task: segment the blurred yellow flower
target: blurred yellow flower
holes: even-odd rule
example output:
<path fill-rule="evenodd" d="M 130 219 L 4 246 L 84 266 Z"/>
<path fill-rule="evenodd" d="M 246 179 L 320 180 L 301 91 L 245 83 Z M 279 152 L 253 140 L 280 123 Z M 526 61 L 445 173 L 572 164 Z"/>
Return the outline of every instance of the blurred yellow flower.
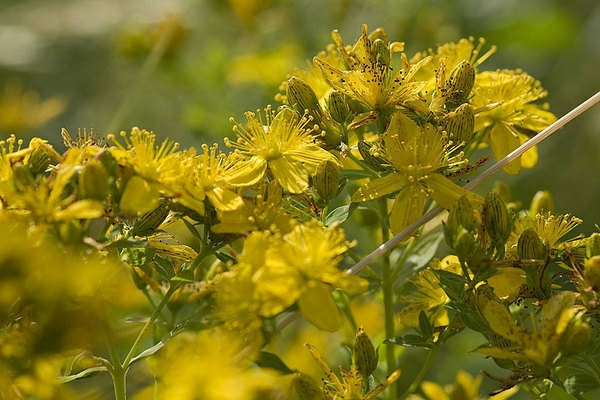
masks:
<path fill-rule="evenodd" d="M 519 390 L 516 387 L 506 390 L 499 394 L 490 396 L 483 397 L 479 395 L 479 389 L 482 379 L 481 375 L 474 377 L 464 371 L 457 371 L 456 380 L 453 384 L 443 387 L 437 383 L 426 381 L 421 384 L 421 389 L 426 399 L 431 400 L 504 400 L 509 398 Z M 424 400 L 424 398 L 418 395 L 411 395 L 408 400 Z"/>

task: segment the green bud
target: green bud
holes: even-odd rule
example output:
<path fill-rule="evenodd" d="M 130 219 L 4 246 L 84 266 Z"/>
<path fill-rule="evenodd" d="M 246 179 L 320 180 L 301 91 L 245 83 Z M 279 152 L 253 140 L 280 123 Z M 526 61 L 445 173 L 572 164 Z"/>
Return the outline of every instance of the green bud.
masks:
<path fill-rule="evenodd" d="M 487 194 L 483 206 L 483 215 L 485 223 L 485 228 L 493 242 L 496 244 L 505 242 L 508 238 L 511 232 L 511 225 L 507 207 L 498 193 L 492 191 Z"/>
<path fill-rule="evenodd" d="M 375 170 L 381 171 L 383 168 L 382 164 L 388 163 L 385 160 L 372 154 L 370 149 L 374 146 L 373 145 L 363 140 L 360 140 L 357 146 L 360 154 L 364 161 L 367 165 Z"/>
<path fill-rule="evenodd" d="M 375 349 L 369 337 L 364 331 L 362 325 L 358 330 L 355 339 L 353 353 L 356 366 L 364 379 L 366 379 L 374 372 L 377 367 L 378 359 Z"/>
<path fill-rule="evenodd" d="M 288 80 L 287 91 L 287 100 L 288 104 L 301 114 L 306 110 L 307 110 L 316 118 L 315 112 L 320 113 L 320 108 L 318 100 L 312 88 L 303 80 L 297 77 L 293 76 Z"/>
<path fill-rule="evenodd" d="M 547 213 L 548 212 L 553 213 L 554 211 L 553 199 L 549 191 L 538 191 L 534 196 L 531 202 L 530 207 L 530 215 L 534 216 L 537 214 Z"/>
<path fill-rule="evenodd" d="M 386 65 L 390 65 L 391 56 L 389 47 L 383 39 L 377 39 L 372 42 L 371 48 L 371 54 L 375 60 L 380 62 L 382 64 Z"/>
<path fill-rule="evenodd" d="M 299 371 L 295 371 L 295 376 L 292 381 L 292 386 L 298 395 L 300 400 L 322 400 L 324 399 L 322 391 L 317 384 L 315 380 L 311 377 Z"/>
<path fill-rule="evenodd" d="M 496 181 L 493 186 L 492 191 L 493 191 L 499 194 L 503 201 L 507 203 L 511 201 L 511 190 L 509 186 L 505 183 L 501 181 Z"/>
<path fill-rule="evenodd" d="M 475 226 L 474 209 L 467 197 L 463 195 L 464 196 L 459 197 L 450 210 L 448 216 L 446 225 L 449 231 L 456 235 L 461 226 L 467 230 L 473 230 Z"/>
<path fill-rule="evenodd" d="M 51 159 L 41 148 L 36 148 L 31 154 L 30 159 L 26 162 L 31 172 L 34 177 L 44 172 L 48 167 L 50 165 Z"/>
<path fill-rule="evenodd" d="M 587 239 L 586 244 L 586 248 L 587 256 L 590 257 L 595 256 L 599 256 L 600 254 L 600 234 L 598 233 L 594 233 Z"/>
<path fill-rule="evenodd" d="M 453 248 L 456 254 L 460 260 L 465 260 L 471 255 L 472 255 L 475 249 L 475 240 L 473 234 L 465 229 L 461 227 L 455 239 Z"/>
<path fill-rule="evenodd" d="M 110 151 L 105 149 L 106 150 L 102 150 L 95 155 L 95 158 L 101 162 L 105 169 L 108 175 L 112 177 L 116 177 L 118 172 L 118 164 L 116 160 Z"/>
<path fill-rule="evenodd" d="M 475 70 L 469 61 L 464 60 L 453 69 L 447 82 L 448 90 L 449 93 L 448 102 L 458 105 L 467 101 L 473 87 L 475 79 Z"/>
<path fill-rule="evenodd" d="M 585 351 L 591 339 L 592 333 L 590 325 L 588 323 L 579 321 L 568 328 L 560 342 L 560 349 L 564 356 L 579 354 Z"/>
<path fill-rule="evenodd" d="M 79 193 L 82 198 L 88 198 L 98 200 L 103 200 L 107 197 L 109 189 L 109 182 L 108 184 L 109 177 L 103 165 L 100 161 L 92 159 L 88 161 L 80 172 L 78 177 Z"/>
<path fill-rule="evenodd" d="M 450 136 L 449 137 L 456 143 L 467 143 L 471 138 L 474 131 L 475 114 L 471 104 L 465 103 L 460 106 L 448 115 L 449 120 L 446 126 L 446 130 Z"/>
<path fill-rule="evenodd" d="M 331 160 L 324 160 L 318 165 L 315 177 L 314 178 L 314 186 L 319 196 L 325 201 L 329 201 L 335 197 L 338 191 L 340 178 L 340 168 L 337 163 Z"/>
<path fill-rule="evenodd" d="M 329 95 L 326 101 L 326 106 L 329 113 L 333 120 L 341 124 L 345 124 L 350 118 L 352 114 L 349 107 L 348 100 L 346 95 L 338 91 L 333 90 Z"/>
<path fill-rule="evenodd" d="M 163 200 L 157 208 L 149 212 L 145 213 L 135 220 L 131 233 L 133 235 L 142 236 L 146 236 L 154 232 L 162 223 L 167 217 L 169 213 L 169 210 L 167 202 Z"/>
<path fill-rule="evenodd" d="M 600 291 L 600 256 L 594 256 L 585 261 L 584 270 L 584 276 L 586 280 L 595 291 Z"/>
<path fill-rule="evenodd" d="M 377 28 L 369 34 L 369 39 L 371 42 L 375 42 L 377 40 L 381 40 L 387 45 L 389 42 L 387 35 L 387 34 L 383 28 Z"/>
<path fill-rule="evenodd" d="M 517 246 L 517 254 L 520 259 L 546 259 L 546 247 L 539 236 L 531 227 L 522 232 L 519 238 Z"/>

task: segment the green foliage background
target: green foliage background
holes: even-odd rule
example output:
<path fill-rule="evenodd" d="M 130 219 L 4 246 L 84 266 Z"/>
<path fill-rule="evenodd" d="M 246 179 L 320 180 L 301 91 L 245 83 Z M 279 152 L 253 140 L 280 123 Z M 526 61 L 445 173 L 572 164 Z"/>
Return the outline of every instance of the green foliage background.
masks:
<path fill-rule="evenodd" d="M 483 0 L 333 0 L 329 1 L 303 0 L 244 1 L 240 0 L 3 0 L 0 4 L 0 90 L 8 82 L 20 81 L 26 89 L 38 91 L 43 99 L 59 96 L 66 100 L 67 107 L 64 113 L 34 131 L 14 133 L 21 137 L 40 136 L 59 146 L 60 131 L 63 127 L 75 134 L 79 128 L 93 129 L 103 135 L 113 130 L 128 130 L 135 125 L 154 131 L 161 138 L 169 137 L 180 141 L 185 147 L 220 140 L 231 132 L 230 115 L 240 119 L 242 112 L 273 103 L 280 83 L 295 66 L 305 68 L 307 61 L 330 42 L 330 31 L 336 28 L 349 43 L 359 36 L 361 23 L 366 23 L 372 29 L 382 25 L 392 40 L 405 41 L 408 54 L 464 37 L 485 37 L 489 44 L 498 45 L 498 52 L 484 64 L 485 69 L 520 67 L 539 80 L 548 91 L 551 110 L 559 117 L 600 89 L 600 2 L 593 0 Z M 526 203 L 537 190 L 547 189 L 553 193 L 557 212 L 569 212 L 585 220 L 578 231 L 591 233 L 600 221 L 600 107 L 596 106 L 539 147 L 539 164 L 533 170 L 523 170 L 519 176 L 497 175 L 512 187 L 514 199 Z M 142 50 L 136 57 L 118 50 L 125 31 L 146 32 L 170 14 L 176 15 L 186 32 L 180 45 L 152 69 L 137 88 L 136 83 L 148 54 Z M 464 359 L 463 368 L 474 374 L 481 368 L 481 356 L 463 354 L 479 344 L 462 337 L 444 360 Z M 450 360 L 431 370 L 427 378 L 444 383 L 453 381 L 455 373 Z M 482 194 L 490 188 L 491 182 L 479 190 Z M 256 7 L 245 14 L 242 7 Z M 12 132 L 0 131 L 2 139 Z M 410 370 L 401 379 L 411 379 Z M 483 389 L 493 387 L 488 379 Z M 121 108 L 123 112 L 116 122 L 115 117 Z"/>

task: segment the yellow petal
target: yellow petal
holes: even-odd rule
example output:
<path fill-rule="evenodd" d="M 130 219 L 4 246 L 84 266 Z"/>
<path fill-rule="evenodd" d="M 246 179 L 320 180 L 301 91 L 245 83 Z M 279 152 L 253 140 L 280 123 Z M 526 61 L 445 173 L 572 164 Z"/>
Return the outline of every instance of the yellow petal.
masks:
<path fill-rule="evenodd" d="M 137 213 L 143 213 L 151 211 L 157 208 L 159 204 L 159 192 L 157 188 L 149 183 L 144 179 L 138 176 L 134 176 L 128 180 L 124 191 L 121 197 L 119 205 L 121 210 L 127 214 L 134 215 Z"/>
<path fill-rule="evenodd" d="M 493 331 L 504 338 L 518 343 L 522 343 L 527 335 L 525 331 L 515 324 L 509 311 L 504 305 L 496 301 L 490 301 L 484 306 L 482 314 L 485 320 Z"/>
<path fill-rule="evenodd" d="M 310 281 L 298 300 L 298 307 L 307 320 L 320 329 L 330 332 L 334 332 L 338 330 L 341 325 L 342 320 L 337 306 L 331 296 L 329 286 L 320 282 L 314 281 Z"/>
<path fill-rule="evenodd" d="M 429 189 L 429 195 L 443 208 L 450 209 L 455 203 L 458 198 L 464 195 L 474 207 L 477 207 L 483 203 L 483 198 L 479 195 L 463 188 L 455 184 L 443 175 L 436 173 L 430 173 L 426 183 Z"/>
<path fill-rule="evenodd" d="M 284 156 L 284 157 L 279 158 L 269 161 L 269 168 L 282 187 L 286 189 L 291 193 L 303 193 L 308 187 L 308 173 L 303 164 Z"/>
<path fill-rule="evenodd" d="M 400 191 L 395 200 L 390 216 L 390 227 L 393 233 L 397 234 L 413 222 L 417 220 L 423 213 L 423 211 L 427 197 L 420 185 L 412 184 Z"/>
<path fill-rule="evenodd" d="M 497 274 L 487 279 L 488 284 L 493 288 L 495 294 L 501 299 L 510 302 L 514 301 L 518 295 L 521 287 L 526 281 L 526 275 L 522 269 L 510 267 L 500 268 Z"/>
<path fill-rule="evenodd" d="M 496 160 L 500 160 L 521 145 L 518 135 L 504 123 L 496 122 L 491 128 L 488 134 L 488 142 L 492 150 L 494 156 Z M 518 174 L 521 167 L 520 157 L 506 165 L 503 169 L 507 174 Z"/>
<path fill-rule="evenodd" d="M 432 382 L 424 381 L 421 385 L 421 389 L 426 396 L 431 400 L 449 400 L 448 396 L 444 390 L 439 384 Z"/>
<path fill-rule="evenodd" d="M 89 199 L 81 200 L 71 204 L 63 210 L 57 211 L 54 215 L 55 220 L 61 220 L 73 218 L 84 219 L 92 219 L 101 217 L 104 213 L 104 208 L 103 204 L 97 201 Z"/>
<path fill-rule="evenodd" d="M 206 193 L 206 195 L 217 210 L 228 211 L 235 210 L 243 206 L 244 203 L 242 198 L 238 194 L 227 188 L 216 187 Z"/>
<path fill-rule="evenodd" d="M 523 128 L 536 132 L 540 132 L 548 126 L 556 121 L 556 116 L 552 113 L 543 109 L 538 106 L 534 104 L 527 104 L 523 106 L 523 111 L 527 117 L 518 123 Z"/>
<path fill-rule="evenodd" d="M 261 180 L 267 168 L 267 162 L 264 157 L 258 156 L 254 156 L 245 161 L 240 161 L 230 170 L 223 176 L 223 180 L 228 184 L 234 186 L 249 186 L 254 184 Z"/>
<path fill-rule="evenodd" d="M 524 153 L 521 157 L 521 167 L 526 168 L 533 168 L 537 164 L 538 156 L 537 147 L 535 146 L 529 150 Z M 519 134 L 519 139 L 521 144 L 525 143 L 529 138 L 523 134 Z"/>
<path fill-rule="evenodd" d="M 523 354 L 499 348 L 491 347 L 489 348 L 480 348 L 476 350 L 478 353 L 493 357 L 493 358 L 513 360 L 529 361 L 527 357 Z"/>
<path fill-rule="evenodd" d="M 399 190 L 409 182 L 404 175 L 394 172 L 387 175 L 368 182 L 357 190 L 352 197 L 352 202 L 360 202 L 374 199 Z"/>

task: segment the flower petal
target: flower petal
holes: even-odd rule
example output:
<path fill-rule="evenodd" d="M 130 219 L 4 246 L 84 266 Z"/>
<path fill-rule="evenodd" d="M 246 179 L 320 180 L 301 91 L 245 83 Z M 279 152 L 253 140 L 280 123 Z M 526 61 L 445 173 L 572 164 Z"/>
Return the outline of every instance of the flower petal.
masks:
<path fill-rule="evenodd" d="M 238 194 L 227 188 L 216 187 L 211 190 L 206 192 L 206 195 L 209 199 L 216 209 L 223 211 L 228 211 L 235 210 L 243 206 L 244 204 L 243 200 Z"/>
<path fill-rule="evenodd" d="M 427 197 L 420 185 L 412 184 L 400 191 L 395 200 L 390 216 L 390 227 L 393 233 L 397 234 L 413 222 L 417 220 L 422 215 Z"/>
<path fill-rule="evenodd" d="M 267 162 L 264 157 L 258 156 L 254 156 L 249 159 L 244 161 L 239 161 L 236 166 L 229 170 L 224 174 L 223 179 L 227 184 L 234 186 L 249 186 L 258 182 L 263 176 L 267 167 Z"/>
<path fill-rule="evenodd" d="M 268 164 L 271 171 L 280 184 L 291 193 L 296 193 L 296 194 L 304 192 L 308 187 L 308 173 L 305 167 L 302 163 L 295 161 L 290 157 L 285 156 L 274 160 L 270 160 Z"/>
<path fill-rule="evenodd" d="M 463 188 L 455 184 L 444 176 L 438 173 L 430 173 L 426 183 L 429 190 L 429 194 L 442 208 L 449 209 L 452 207 L 458 198 L 464 195 L 474 207 L 477 207 L 483 203 L 483 198 L 479 195 Z"/>
<path fill-rule="evenodd" d="M 323 283 L 315 281 L 309 281 L 306 289 L 301 294 L 298 300 L 298 307 L 307 320 L 320 329 L 330 332 L 336 332 L 340 327 L 342 321 L 339 310 L 335 302 L 332 298 L 329 286 Z"/>
<path fill-rule="evenodd" d="M 85 199 L 73 203 L 64 209 L 56 212 L 53 217 L 57 220 L 61 220 L 73 218 L 84 219 L 92 219 L 101 217 L 104 213 L 104 205 L 97 201 L 89 199 Z"/>
<path fill-rule="evenodd" d="M 399 173 L 394 172 L 387 175 L 368 182 L 357 190 L 352 197 L 352 202 L 360 202 L 374 199 L 399 190 L 407 184 L 408 182 L 407 178 L 403 175 Z"/>
<path fill-rule="evenodd" d="M 488 142 L 496 160 L 500 160 L 514 150 L 521 144 L 517 133 L 515 132 L 505 124 L 497 121 L 491 128 L 488 135 L 489 137 Z M 503 169 L 507 174 L 518 174 L 521 167 L 521 162 L 520 157 L 506 165 Z"/>

